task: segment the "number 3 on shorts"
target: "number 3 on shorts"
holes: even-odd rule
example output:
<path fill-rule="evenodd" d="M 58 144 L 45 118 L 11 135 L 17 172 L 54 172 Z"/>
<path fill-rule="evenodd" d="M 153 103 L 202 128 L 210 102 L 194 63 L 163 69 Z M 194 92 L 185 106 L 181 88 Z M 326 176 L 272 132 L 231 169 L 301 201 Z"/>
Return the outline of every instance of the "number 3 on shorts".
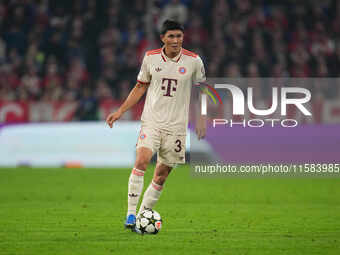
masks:
<path fill-rule="evenodd" d="M 181 152 L 182 148 L 182 145 L 181 140 L 178 139 L 175 141 L 176 147 L 174 150 L 176 152 Z"/>

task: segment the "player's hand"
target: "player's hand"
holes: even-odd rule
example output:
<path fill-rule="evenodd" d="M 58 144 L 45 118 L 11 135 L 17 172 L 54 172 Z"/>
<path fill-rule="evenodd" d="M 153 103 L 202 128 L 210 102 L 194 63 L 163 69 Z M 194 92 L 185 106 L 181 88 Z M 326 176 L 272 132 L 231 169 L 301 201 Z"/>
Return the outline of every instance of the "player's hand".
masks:
<path fill-rule="evenodd" d="M 198 140 L 205 138 L 207 128 L 206 125 L 206 117 L 202 116 L 200 116 L 196 124 L 196 131 L 195 129 L 197 136 Z"/>
<path fill-rule="evenodd" d="M 119 111 L 117 111 L 113 113 L 109 114 L 106 120 L 106 122 L 110 127 L 111 129 L 112 127 L 114 122 L 118 120 L 122 116 L 122 112 L 118 110 Z"/>

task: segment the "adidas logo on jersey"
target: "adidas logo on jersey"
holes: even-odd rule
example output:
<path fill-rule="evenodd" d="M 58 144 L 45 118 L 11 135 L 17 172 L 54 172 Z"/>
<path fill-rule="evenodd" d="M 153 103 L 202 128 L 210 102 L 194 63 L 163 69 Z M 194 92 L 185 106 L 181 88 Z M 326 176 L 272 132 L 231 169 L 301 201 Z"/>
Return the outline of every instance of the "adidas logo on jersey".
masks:
<path fill-rule="evenodd" d="M 155 69 L 156 72 L 160 72 L 162 69 L 158 67 L 156 68 Z"/>

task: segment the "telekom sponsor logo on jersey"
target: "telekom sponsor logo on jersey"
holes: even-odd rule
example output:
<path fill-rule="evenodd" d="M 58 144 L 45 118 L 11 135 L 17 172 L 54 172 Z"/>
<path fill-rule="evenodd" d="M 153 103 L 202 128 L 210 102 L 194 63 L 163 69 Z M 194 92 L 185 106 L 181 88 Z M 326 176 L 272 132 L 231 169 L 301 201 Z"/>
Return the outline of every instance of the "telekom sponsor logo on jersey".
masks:
<path fill-rule="evenodd" d="M 205 86 L 201 87 L 202 92 L 201 109 L 201 115 L 207 115 L 207 96 L 209 96 L 216 105 L 216 96 L 221 105 L 223 103 L 220 96 L 215 89 L 223 89 L 231 93 L 233 102 L 232 107 L 232 111 L 233 115 L 245 115 L 245 98 L 244 94 L 240 88 L 231 84 L 215 84 L 214 87 L 204 84 Z M 280 99 L 281 107 L 280 116 L 287 116 L 287 105 L 295 105 L 298 110 L 305 116 L 312 116 L 311 112 L 303 105 L 311 100 L 311 93 L 307 88 L 293 87 L 281 87 Z M 273 127 L 279 123 L 282 127 L 295 127 L 298 125 L 298 121 L 294 119 L 264 119 L 254 119 L 244 120 L 240 122 L 236 122 L 231 119 L 213 119 L 213 127 L 221 125 L 232 127 L 234 126 L 263 127 L 267 122 Z M 272 103 L 270 109 L 256 109 L 253 103 L 254 98 L 253 88 L 249 87 L 247 89 L 247 104 L 249 112 L 258 116 L 269 116 L 277 110 L 279 98 L 278 93 L 278 87 L 272 87 Z M 297 94 L 302 95 L 298 98 L 289 98 L 288 94 Z"/>
<path fill-rule="evenodd" d="M 164 96 L 173 97 L 172 92 L 176 92 L 177 80 L 178 79 L 163 78 L 162 81 L 162 85 L 161 89 L 164 90 L 165 90 L 165 94 L 162 95 Z"/>

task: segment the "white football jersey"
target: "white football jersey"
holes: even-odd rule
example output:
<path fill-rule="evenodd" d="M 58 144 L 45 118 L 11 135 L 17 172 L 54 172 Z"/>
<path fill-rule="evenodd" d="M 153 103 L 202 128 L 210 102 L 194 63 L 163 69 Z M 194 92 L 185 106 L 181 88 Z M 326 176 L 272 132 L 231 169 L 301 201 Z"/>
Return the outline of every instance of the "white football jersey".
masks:
<path fill-rule="evenodd" d="M 159 49 L 153 50 L 146 52 L 137 80 L 140 83 L 149 85 L 146 96 L 146 99 L 141 119 L 143 126 L 160 129 L 171 134 L 186 134 L 188 123 L 189 109 L 191 90 L 192 85 L 199 82 L 203 82 L 206 80 L 204 66 L 200 57 L 194 53 L 184 49 L 174 58 L 168 58 L 163 51 L 164 47 Z"/>

